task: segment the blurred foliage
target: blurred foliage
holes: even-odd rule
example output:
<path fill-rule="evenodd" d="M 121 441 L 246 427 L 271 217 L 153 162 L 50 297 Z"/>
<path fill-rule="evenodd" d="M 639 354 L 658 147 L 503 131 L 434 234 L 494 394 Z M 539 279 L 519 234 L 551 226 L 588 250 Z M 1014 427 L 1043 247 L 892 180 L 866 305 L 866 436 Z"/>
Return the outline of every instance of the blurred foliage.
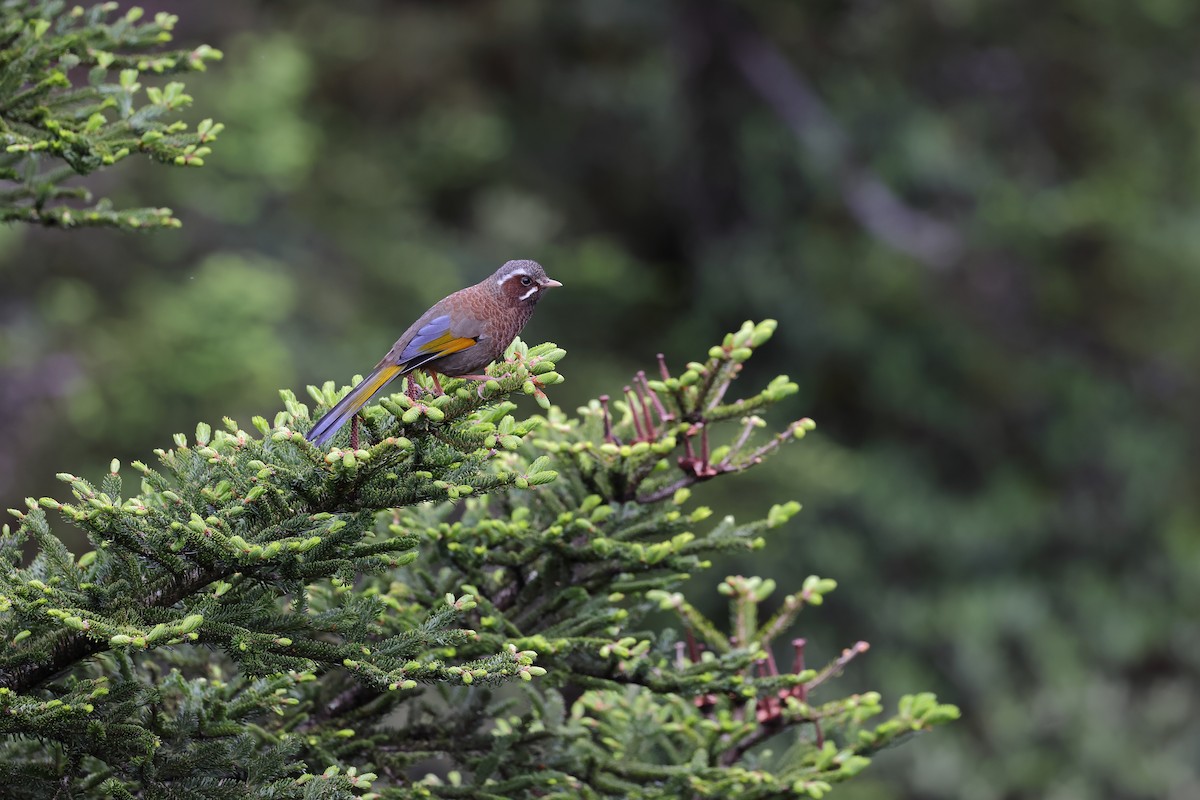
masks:
<path fill-rule="evenodd" d="M 801 386 L 794 408 L 823 422 L 806 448 L 780 456 L 787 468 L 740 482 L 736 498 L 705 497 L 747 503 L 799 484 L 807 511 L 793 523 L 790 555 L 765 563 L 732 559 L 726 568 L 782 580 L 817 571 L 848 585 L 811 624 L 814 641 L 863 638 L 889 657 L 852 666 L 852 677 L 892 695 L 928 686 L 963 708 L 964 722 L 874 766 L 841 796 L 950 798 L 1185 797 L 1200 794 L 1200 648 L 1191 623 L 1200 611 L 1200 530 L 1197 307 L 1200 89 L 1190 81 L 1200 7 L 1171 0 L 1139 4 L 797 4 L 773 0 L 661 4 L 592 0 L 569 4 L 372 2 L 215 2 L 190 9 L 179 37 L 218 44 L 228 55 L 223 69 L 189 79 L 189 93 L 228 126 L 206 169 L 181 176 L 127 161 L 102 176 L 113 199 L 164 198 L 188 223 L 181 232 L 132 240 L 97 230 L 60 238 L 38 230 L 0 229 L 1 486 L 9 500 L 48 492 L 55 467 L 136 455 L 197 417 L 246 416 L 273 405 L 268 385 L 342 380 L 369 367 L 421 309 L 512 257 L 536 257 L 567 285 L 529 326 L 570 348 L 575 366 L 560 398 L 568 406 L 623 378 L 658 347 L 678 357 L 745 317 L 780 317 L 787 348 L 762 374 L 787 371 Z M 154 289 L 179 297 L 201 263 L 237 263 L 261 279 L 241 293 L 256 327 L 275 328 L 280 359 L 239 364 L 252 379 L 230 392 L 202 358 L 163 359 L 150 383 L 122 386 L 91 358 L 92 331 L 125 330 L 104 352 L 128 353 L 124 375 L 144 375 L 135 325 Z M 172 336 L 234 354 L 241 333 L 197 300 L 179 303 Z M 136 426 L 111 424 L 125 395 L 164 387 Z"/>

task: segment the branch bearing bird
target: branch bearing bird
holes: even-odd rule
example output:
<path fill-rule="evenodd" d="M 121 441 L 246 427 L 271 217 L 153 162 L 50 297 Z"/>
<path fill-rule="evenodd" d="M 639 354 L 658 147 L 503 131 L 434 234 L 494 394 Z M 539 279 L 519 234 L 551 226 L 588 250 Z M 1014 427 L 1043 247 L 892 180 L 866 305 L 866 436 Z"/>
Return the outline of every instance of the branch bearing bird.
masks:
<path fill-rule="evenodd" d="M 418 369 L 424 369 L 436 378 L 436 372 L 446 376 L 486 380 L 488 376 L 478 373 L 503 354 L 528 321 L 545 290 L 563 285 L 548 277 L 540 264 L 529 260 L 514 260 L 506 263 L 487 279 L 445 297 L 429 309 L 408 328 L 370 374 L 318 421 L 307 434 L 307 440 L 324 447 L 348 420 L 390 381 Z"/>

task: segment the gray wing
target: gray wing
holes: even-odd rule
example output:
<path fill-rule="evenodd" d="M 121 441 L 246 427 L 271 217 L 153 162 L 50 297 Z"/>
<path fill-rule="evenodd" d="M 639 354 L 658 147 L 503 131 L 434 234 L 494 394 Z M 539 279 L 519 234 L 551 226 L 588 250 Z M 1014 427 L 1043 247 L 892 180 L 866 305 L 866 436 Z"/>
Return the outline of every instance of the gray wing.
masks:
<path fill-rule="evenodd" d="M 475 319 L 456 325 L 452 323 L 450 314 L 441 314 L 424 322 L 401 352 L 397 360 L 406 372 L 418 368 L 434 360 L 474 347 L 481 337 L 481 326 Z"/>

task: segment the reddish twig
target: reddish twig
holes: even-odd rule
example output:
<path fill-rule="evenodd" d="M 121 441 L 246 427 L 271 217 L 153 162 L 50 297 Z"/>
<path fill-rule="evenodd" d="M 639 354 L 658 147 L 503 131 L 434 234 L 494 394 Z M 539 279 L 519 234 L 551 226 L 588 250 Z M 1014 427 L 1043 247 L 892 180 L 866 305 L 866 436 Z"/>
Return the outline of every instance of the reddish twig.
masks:
<path fill-rule="evenodd" d="M 599 400 L 602 411 L 605 441 L 609 443 L 618 443 L 613 433 L 612 417 L 609 408 L 609 395 L 600 395 Z"/>
<path fill-rule="evenodd" d="M 638 413 L 639 405 L 633 396 L 632 388 L 627 384 L 623 389 L 626 401 L 632 420 L 635 432 L 635 438 L 638 441 L 650 439 L 649 432 L 643 430 L 642 422 Z"/>

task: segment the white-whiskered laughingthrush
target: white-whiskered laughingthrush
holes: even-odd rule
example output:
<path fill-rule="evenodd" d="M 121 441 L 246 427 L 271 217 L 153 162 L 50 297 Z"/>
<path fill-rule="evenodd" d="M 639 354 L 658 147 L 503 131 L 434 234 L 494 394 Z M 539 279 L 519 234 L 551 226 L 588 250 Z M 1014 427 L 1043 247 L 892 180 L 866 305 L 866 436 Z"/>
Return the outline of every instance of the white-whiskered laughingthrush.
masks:
<path fill-rule="evenodd" d="M 349 419 L 390 381 L 418 369 L 429 371 L 437 387 L 436 372 L 446 376 L 485 380 L 482 370 L 502 355 L 529 320 L 544 290 L 563 285 L 548 277 L 540 264 L 528 260 L 514 260 L 506 263 L 482 282 L 449 295 L 430 308 L 405 331 L 371 373 L 317 422 L 306 437 L 318 446 L 324 446 Z"/>

